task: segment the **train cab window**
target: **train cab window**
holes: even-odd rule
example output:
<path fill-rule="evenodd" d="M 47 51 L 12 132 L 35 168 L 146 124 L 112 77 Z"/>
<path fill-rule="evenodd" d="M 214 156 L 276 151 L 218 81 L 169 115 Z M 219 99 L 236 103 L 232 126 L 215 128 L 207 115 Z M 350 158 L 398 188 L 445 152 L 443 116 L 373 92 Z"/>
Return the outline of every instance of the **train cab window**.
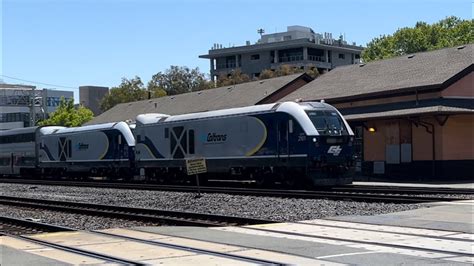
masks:
<path fill-rule="evenodd" d="M 337 112 L 328 110 L 314 110 L 310 111 L 307 111 L 308 116 L 311 120 L 318 131 L 322 135 L 330 135 L 333 131 L 337 132 L 341 132 L 342 135 L 347 135 L 348 133 L 341 118 Z"/>
<path fill-rule="evenodd" d="M 118 135 L 118 144 L 121 145 L 122 143 L 122 136 L 120 135 Z"/>
<path fill-rule="evenodd" d="M 168 138 L 169 138 L 169 128 L 165 128 L 164 130 L 164 134 L 165 136 L 163 137 Z"/>
<path fill-rule="evenodd" d="M 291 118 L 288 122 L 289 129 L 289 133 L 293 133 L 293 121 Z"/>

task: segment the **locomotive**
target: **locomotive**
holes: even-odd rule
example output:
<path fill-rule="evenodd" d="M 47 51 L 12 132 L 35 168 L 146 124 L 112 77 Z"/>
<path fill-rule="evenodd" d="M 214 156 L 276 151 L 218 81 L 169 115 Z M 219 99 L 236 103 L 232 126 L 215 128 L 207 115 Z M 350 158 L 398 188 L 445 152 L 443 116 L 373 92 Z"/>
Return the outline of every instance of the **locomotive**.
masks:
<path fill-rule="evenodd" d="M 136 116 L 136 126 L 130 126 L 124 122 L 112 123 L 74 128 L 46 127 L 27 129 L 34 133 L 34 137 L 29 145 L 30 152 L 10 154 L 12 150 L 4 149 L 2 139 L 10 133 L 0 132 L 0 174 L 7 175 L 17 175 L 32 173 L 37 176 L 104 176 L 127 179 L 133 178 L 161 182 L 189 181 L 186 171 L 186 159 L 197 158 L 205 158 L 207 166 L 207 174 L 201 176 L 203 182 L 209 179 L 231 179 L 252 180 L 259 185 L 277 182 L 290 186 L 308 183 L 315 186 L 327 186 L 352 183 L 354 133 L 340 113 L 334 107 L 322 102 L 284 102 L 172 116 L 164 114 L 144 114 Z M 28 169 L 4 158 L 24 156 L 30 164 Z"/>

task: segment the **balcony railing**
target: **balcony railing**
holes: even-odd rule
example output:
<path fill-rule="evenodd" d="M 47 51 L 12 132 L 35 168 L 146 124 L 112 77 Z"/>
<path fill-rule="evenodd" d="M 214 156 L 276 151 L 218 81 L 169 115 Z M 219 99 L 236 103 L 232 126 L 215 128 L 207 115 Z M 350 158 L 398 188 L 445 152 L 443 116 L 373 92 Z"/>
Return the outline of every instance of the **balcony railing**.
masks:
<path fill-rule="evenodd" d="M 236 68 L 236 63 L 227 63 L 223 64 L 218 64 L 216 65 L 216 69 L 223 69 L 232 68 Z"/>
<path fill-rule="evenodd" d="M 293 56 L 287 56 L 279 57 L 279 62 L 288 62 L 297 61 L 301 61 L 303 60 L 303 56 L 301 55 L 297 55 Z"/>
<path fill-rule="evenodd" d="M 308 60 L 313 61 L 325 62 L 324 57 L 320 56 L 308 55 Z"/>

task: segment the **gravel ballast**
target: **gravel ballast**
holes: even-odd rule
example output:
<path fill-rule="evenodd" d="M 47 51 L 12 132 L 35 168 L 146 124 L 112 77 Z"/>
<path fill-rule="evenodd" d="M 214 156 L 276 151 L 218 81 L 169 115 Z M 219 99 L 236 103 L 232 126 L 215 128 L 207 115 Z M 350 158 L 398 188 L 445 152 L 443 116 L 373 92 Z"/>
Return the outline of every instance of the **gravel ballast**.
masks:
<path fill-rule="evenodd" d="M 249 196 L 209 193 L 202 193 L 200 198 L 194 193 L 159 191 L 116 189 L 60 186 L 10 184 L 0 183 L 0 194 L 5 196 L 24 197 L 42 199 L 80 202 L 123 206 L 194 212 L 247 217 L 283 221 L 294 221 L 346 215 L 374 215 L 416 209 L 424 205 L 416 204 L 371 203 L 316 199 L 305 199 Z M 81 229 L 99 229 L 115 227 L 126 227 L 144 225 L 139 222 L 132 222 L 86 215 L 77 215 L 5 206 L 0 206 L 3 215 L 14 217 L 39 219 L 43 222 L 75 227 L 70 224 L 79 225 Z"/>
<path fill-rule="evenodd" d="M 80 230 L 97 230 L 122 227 L 121 228 L 144 226 L 156 226 L 160 224 L 154 223 L 111 218 L 93 216 L 89 215 L 69 213 L 35 209 L 12 206 L 0 205 L 0 212 L 2 216 L 24 219 L 29 219 L 33 221 L 57 225 Z"/>

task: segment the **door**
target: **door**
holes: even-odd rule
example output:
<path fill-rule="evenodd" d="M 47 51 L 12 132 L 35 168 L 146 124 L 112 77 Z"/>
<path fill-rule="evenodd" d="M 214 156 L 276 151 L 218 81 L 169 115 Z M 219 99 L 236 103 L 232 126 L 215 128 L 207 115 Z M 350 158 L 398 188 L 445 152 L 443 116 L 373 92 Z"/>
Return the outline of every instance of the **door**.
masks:
<path fill-rule="evenodd" d="M 288 128 L 288 122 L 287 120 L 283 120 L 278 123 L 277 129 L 278 131 L 278 146 L 277 144 L 278 150 L 278 154 L 279 158 L 283 159 L 287 159 L 289 156 L 289 143 L 288 139 L 289 135 Z"/>
<path fill-rule="evenodd" d="M 22 156 L 18 154 L 11 153 L 11 173 L 14 175 L 19 175 L 20 173 L 20 169 Z"/>

